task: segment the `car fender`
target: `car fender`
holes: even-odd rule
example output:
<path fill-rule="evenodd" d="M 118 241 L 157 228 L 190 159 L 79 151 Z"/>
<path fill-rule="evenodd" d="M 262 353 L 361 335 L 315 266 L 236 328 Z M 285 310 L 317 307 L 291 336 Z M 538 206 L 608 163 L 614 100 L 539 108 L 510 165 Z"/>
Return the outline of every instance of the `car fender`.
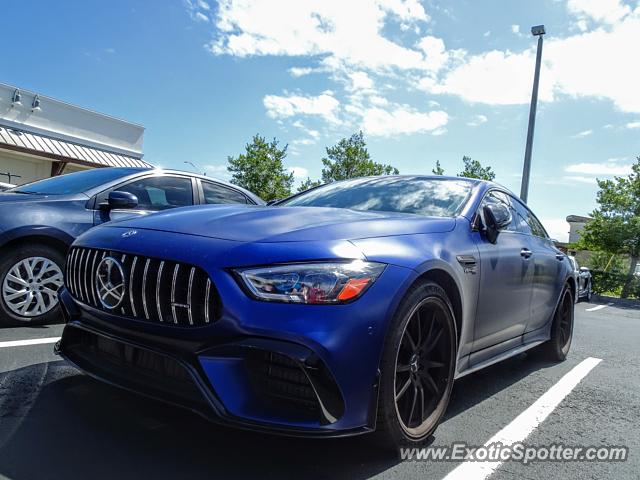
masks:
<path fill-rule="evenodd" d="M 23 226 L 0 232 L 0 248 L 17 239 L 29 237 L 47 237 L 55 240 L 63 244 L 68 248 L 74 240 L 72 236 L 62 230 L 54 227 L 43 225 L 32 225 L 28 226 Z"/>

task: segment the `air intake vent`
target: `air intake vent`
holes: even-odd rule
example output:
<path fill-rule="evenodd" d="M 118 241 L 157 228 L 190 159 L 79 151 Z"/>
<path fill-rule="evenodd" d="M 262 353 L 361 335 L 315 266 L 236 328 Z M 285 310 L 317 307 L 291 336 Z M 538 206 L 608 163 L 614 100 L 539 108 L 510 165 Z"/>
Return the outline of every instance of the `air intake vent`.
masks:
<path fill-rule="evenodd" d="M 65 277 L 65 285 L 74 297 L 83 303 L 110 313 L 143 321 L 188 327 L 203 326 L 214 322 L 220 317 L 221 305 L 217 290 L 207 274 L 200 268 L 187 264 L 105 250 L 82 248 L 71 248 L 67 258 Z M 97 278 L 99 267 L 105 258 L 110 258 L 118 263 L 111 265 L 111 282 L 105 277 L 109 265 L 105 265 L 101 271 L 103 278 Z M 118 265 L 122 268 L 122 272 L 118 270 Z"/>

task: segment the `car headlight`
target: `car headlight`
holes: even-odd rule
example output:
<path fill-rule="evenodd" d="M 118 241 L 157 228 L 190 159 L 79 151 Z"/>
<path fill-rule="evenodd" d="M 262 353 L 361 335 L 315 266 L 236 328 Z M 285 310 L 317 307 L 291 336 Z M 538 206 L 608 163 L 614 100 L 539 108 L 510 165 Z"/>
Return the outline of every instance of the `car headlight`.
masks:
<path fill-rule="evenodd" d="M 252 296 L 261 300 L 292 303 L 317 304 L 335 304 L 346 303 L 354 300 L 363 294 L 375 281 L 385 268 L 385 264 L 358 260 L 346 263 L 335 262 L 327 263 L 315 263 L 280 265 L 276 266 L 235 270 Z"/>

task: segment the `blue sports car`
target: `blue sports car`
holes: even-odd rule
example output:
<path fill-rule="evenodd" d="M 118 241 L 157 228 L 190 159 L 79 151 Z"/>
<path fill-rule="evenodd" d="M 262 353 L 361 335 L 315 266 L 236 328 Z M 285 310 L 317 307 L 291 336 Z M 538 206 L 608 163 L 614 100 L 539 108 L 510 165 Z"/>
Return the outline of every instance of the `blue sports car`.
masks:
<path fill-rule="evenodd" d="M 432 434 L 447 409 L 454 379 L 538 345 L 552 360 L 563 361 L 571 344 L 576 284 L 567 257 L 556 249 L 539 221 L 516 196 L 496 184 L 471 179 L 423 176 L 386 176 L 348 180 L 315 188 L 269 207 L 240 205 L 187 207 L 99 226 L 78 237 L 67 256 L 65 286 L 59 295 L 67 322 L 56 351 L 87 374 L 126 389 L 192 409 L 210 419 L 234 426 L 302 436 L 342 436 L 373 432 L 389 446 L 419 445 Z"/>

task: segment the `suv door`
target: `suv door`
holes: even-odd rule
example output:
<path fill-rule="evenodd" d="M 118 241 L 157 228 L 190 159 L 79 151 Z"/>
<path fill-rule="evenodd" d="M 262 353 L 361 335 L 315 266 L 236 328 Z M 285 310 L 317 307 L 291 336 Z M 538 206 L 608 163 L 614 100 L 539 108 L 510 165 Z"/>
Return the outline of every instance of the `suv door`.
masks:
<path fill-rule="evenodd" d="M 498 236 L 495 244 L 490 243 L 483 235 L 478 235 L 477 245 L 480 259 L 480 280 L 473 351 L 477 351 L 522 335 L 529 319 L 530 303 L 534 266 L 531 257 L 531 237 L 518 231 L 517 216 L 508 195 L 500 191 L 492 190 L 486 194 L 477 213 L 484 226 L 483 207 L 490 202 L 501 202 L 511 210 L 512 221 Z"/>
<path fill-rule="evenodd" d="M 530 319 L 526 327 L 526 332 L 534 331 L 545 326 L 553 315 L 563 284 L 563 279 L 561 273 L 566 256 L 558 250 L 548 236 L 543 226 L 531 211 L 519 201 L 514 199 L 514 206 L 521 220 L 519 227 L 528 234 L 531 240 L 532 260 L 534 267 L 534 272 L 532 284 L 531 307 Z"/>
<path fill-rule="evenodd" d="M 108 212 L 99 210 L 96 220 L 97 224 L 112 220 L 119 220 L 133 216 L 143 215 L 167 209 L 193 205 L 194 197 L 193 178 L 177 175 L 155 175 L 153 176 L 140 177 L 109 189 L 97 195 L 96 200 L 96 206 L 107 202 L 110 191 L 122 191 L 134 194 L 138 199 L 138 206 L 134 209 L 115 209 Z"/>

